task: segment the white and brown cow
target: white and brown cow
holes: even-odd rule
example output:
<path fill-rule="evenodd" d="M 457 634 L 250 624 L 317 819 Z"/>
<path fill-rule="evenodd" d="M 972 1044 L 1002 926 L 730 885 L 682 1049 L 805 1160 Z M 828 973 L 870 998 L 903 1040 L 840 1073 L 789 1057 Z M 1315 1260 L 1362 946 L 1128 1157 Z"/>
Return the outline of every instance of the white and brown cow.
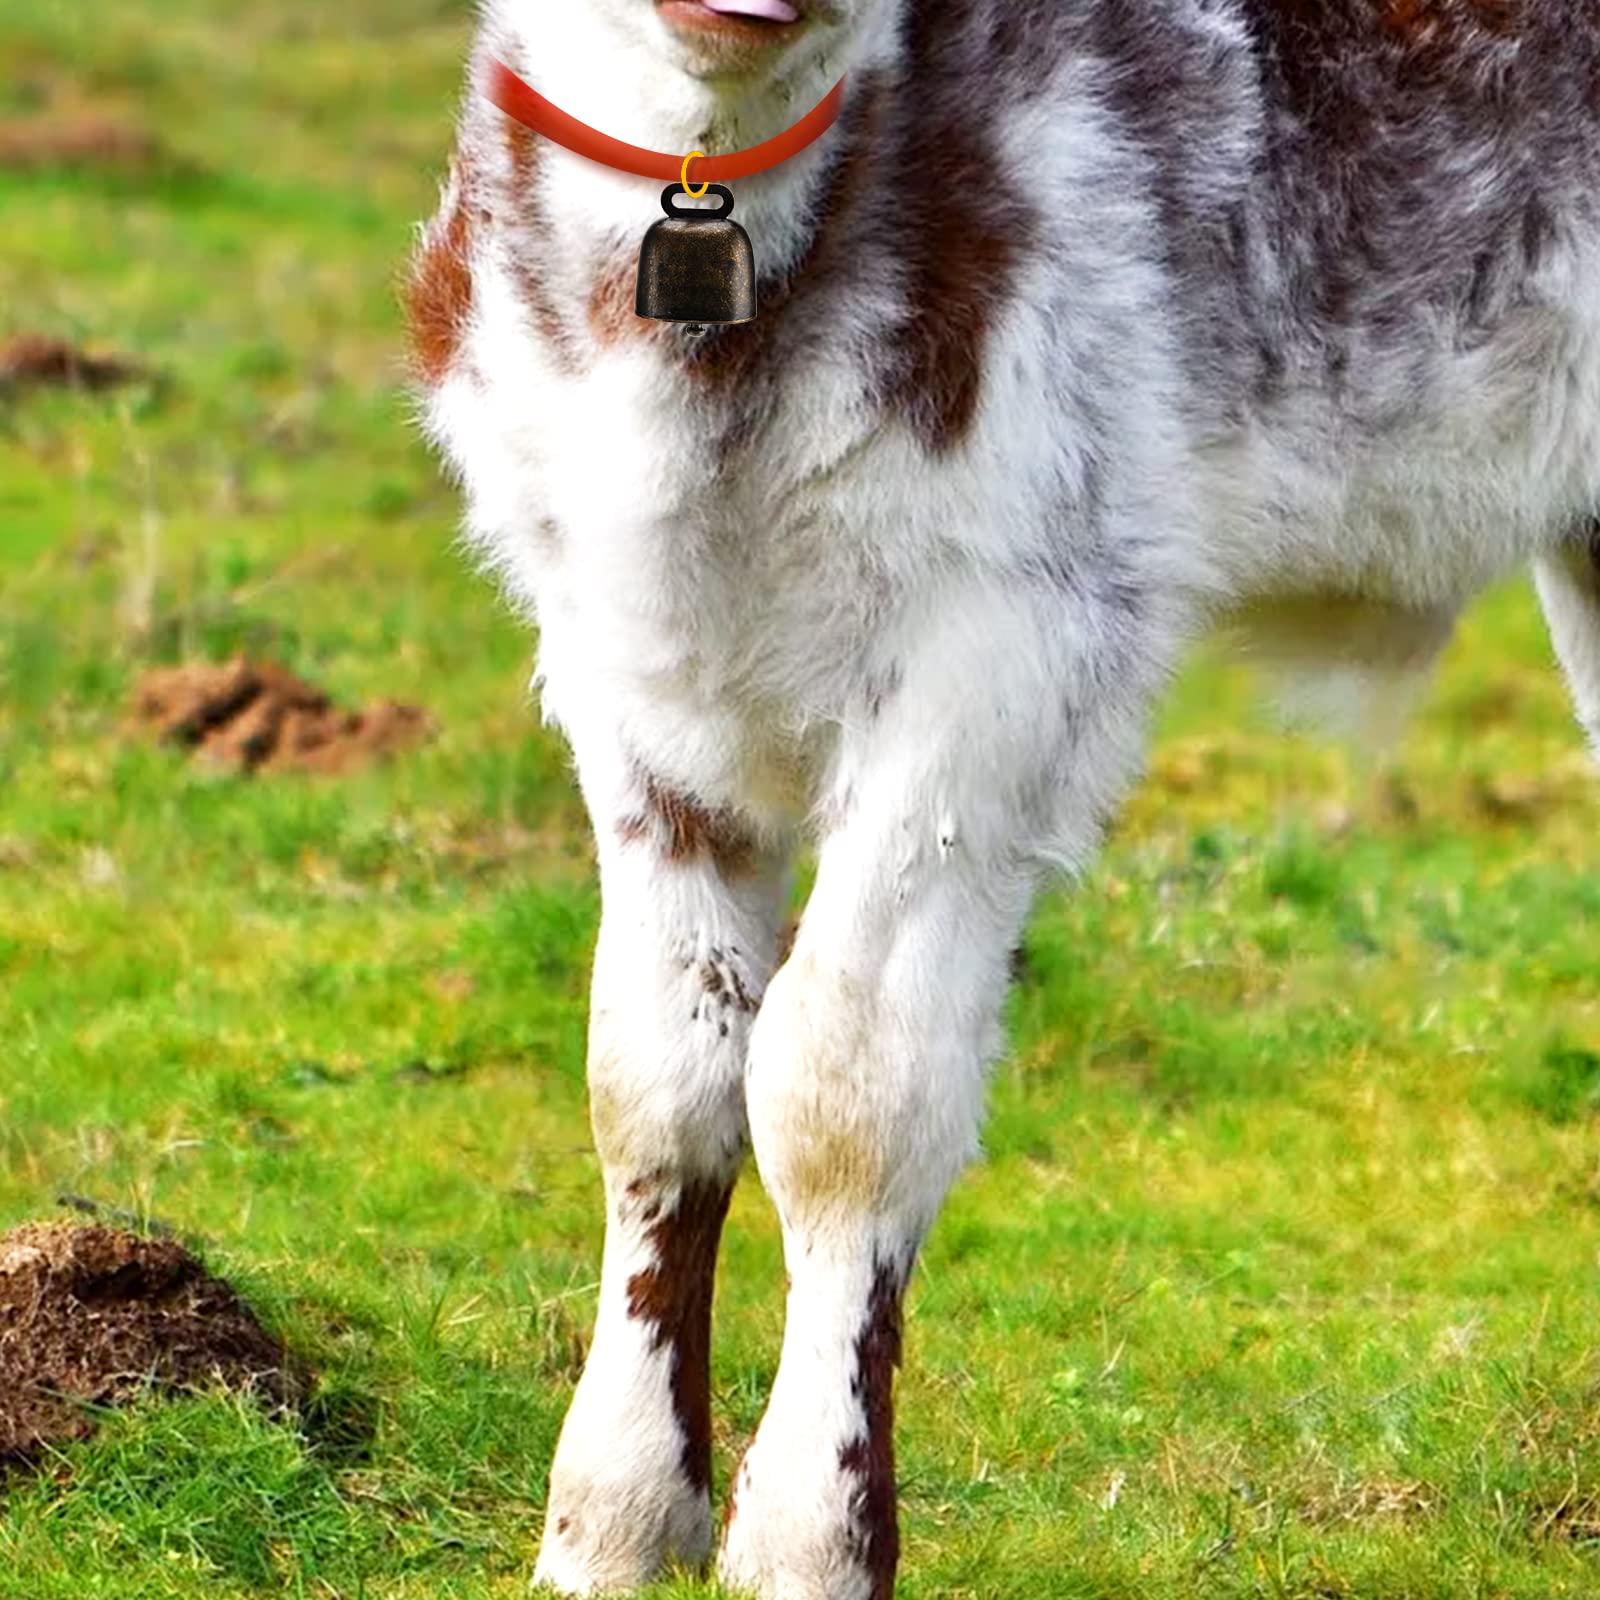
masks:
<path fill-rule="evenodd" d="M 410 304 L 428 427 L 465 483 L 471 541 L 539 629 L 543 705 L 569 737 L 597 836 L 605 906 L 593 981 L 589 1082 L 608 1211 L 598 1328 L 555 1458 L 538 1578 L 570 1593 L 625 1589 L 712 1548 L 708 1355 L 713 1268 L 729 1194 L 749 1144 L 782 1223 L 790 1282 L 783 1356 L 765 1417 L 734 1481 L 719 1570 L 766 1600 L 882 1600 L 898 1559 L 890 1411 L 903 1285 L 950 1183 L 973 1153 L 1010 953 L 1043 876 L 1082 865 L 1139 763 L 1150 709 L 1189 640 L 1220 618 L 1244 618 L 1303 683 L 1341 697 L 1415 677 L 1486 582 L 1531 561 L 1586 725 L 1600 739 L 1600 14 L 1596 0 L 486 0 L 451 177 L 416 259 Z M 494 57 L 593 127 L 659 151 L 736 150 L 783 130 L 849 74 L 841 123 L 802 157 L 737 189 L 763 272 L 761 319 L 698 337 L 633 315 L 634 261 L 660 185 L 591 165 L 508 121 L 481 93 Z M 809 834 L 820 869 L 791 953 L 779 961 L 786 863 Z"/>

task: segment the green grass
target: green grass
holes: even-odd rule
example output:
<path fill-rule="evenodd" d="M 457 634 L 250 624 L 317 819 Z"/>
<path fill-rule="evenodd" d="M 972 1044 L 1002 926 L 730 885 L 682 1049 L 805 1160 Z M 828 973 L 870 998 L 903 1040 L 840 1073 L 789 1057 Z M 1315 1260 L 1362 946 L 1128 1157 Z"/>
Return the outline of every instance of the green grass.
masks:
<path fill-rule="evenodd" d="M 532 1563 L 550 1449 L 587 1338 L 599 1258 L 599 1191 L 581 1089 L 584 987 L 597 910 L 586 831 L 562 755 L 524 700 L 530 643 L 451 548 L 456 504 L 407 424 L 392 279 L 441 165 L 467 19 L 465 0 L 235 0 L 14 0 L 0 12 L 0 120 L 89 100 L 158 134 L 168 155 L 147 172 L 0 172 L 0 323 L 116 346 L 160 368 L 166 381 L 106 399 L 31 395 L 0 409 L 0 1224 L 49 1213 L 64 1190 L 174 1223 L 324 1370 L 325 1398 L 297 1431 L 224 1397 L 135 1410 L 0 1495 L 0 1596 L 484 1596 L 522 1593 Z M 1479 606 L 1390 767 L 1365 774 L 1337 749 L 1274 730 L 1233 668 L 1198 661 L 1169 706 L 1150 776 L 1088 884 L 1047 897 L 1031 930 L 982 1163 L 961 1183 L 911 1288 L 902 1436 L 907 1596 L 1180 1600 L 1600 1596 L 1600 800 L 1526 588 L 1517 584 Z M 342 782 L 217 778 L 127 733 L 126 691 L 147 664 L 242 648 L 273 652 L 352 703 L 386 693 L 424 702 L 443 730 L 423 753 Z M 774 1221 L 753 1178 L 739 1191 L 720 1289 L 715 1374 L 720 1479 L 757 1420 L 779 1349 L 781 1267 Z"/>

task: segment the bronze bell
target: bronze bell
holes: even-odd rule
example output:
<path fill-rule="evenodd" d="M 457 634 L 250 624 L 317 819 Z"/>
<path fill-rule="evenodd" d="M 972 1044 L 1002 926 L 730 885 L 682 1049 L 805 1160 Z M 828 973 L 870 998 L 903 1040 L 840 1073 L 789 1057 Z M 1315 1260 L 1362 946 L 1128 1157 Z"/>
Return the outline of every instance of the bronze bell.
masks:
<path fill-rule="evenodd" d="M 661 202 L 667 218 L 652 225 L 642 244 L 637 278 L 636 313 L 642 317 L 687 324 L 691 333 L 713 325 L 745 323 L 757 316 L 756 277 L 752 245 L 747 232 L 730 218 L 735 199 L 723 185 L 709 184 L 706 191 L 722 201 L 720 210 L 680 208 L 673 201 L 686 190 L 677 182 L 664 189 Z"/>

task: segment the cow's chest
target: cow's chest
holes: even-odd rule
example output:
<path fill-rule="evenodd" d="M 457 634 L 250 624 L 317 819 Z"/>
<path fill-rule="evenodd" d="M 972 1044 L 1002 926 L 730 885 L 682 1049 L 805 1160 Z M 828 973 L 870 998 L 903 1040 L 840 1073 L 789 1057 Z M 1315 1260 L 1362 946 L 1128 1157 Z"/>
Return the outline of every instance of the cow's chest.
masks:
<path fill-rule="evenodd" d="M 914 441 L 870 412 L 848 368 L 793 370 L 753 417 L 741 411 L 742 394 L 708 395 L 683 371 L 637 350 L 606 357 L 581 376 L 546 390 L 533 430 L 542 442 L 541 511 L 556 531 L 537 583 L 539 612 L 548 630 L 558 615 L 572 650 L 609 677 L 706 711 L 736 705 L 758 708 L 767 719 L 799 725 L 841 717 L 872 667 L 876 645 L 926 576 L 930 555 L 955 524 L 970 532 L 972 517 L 952 515 L 952 503 L 966 492 L 961 469 L 929 460 Z"/>

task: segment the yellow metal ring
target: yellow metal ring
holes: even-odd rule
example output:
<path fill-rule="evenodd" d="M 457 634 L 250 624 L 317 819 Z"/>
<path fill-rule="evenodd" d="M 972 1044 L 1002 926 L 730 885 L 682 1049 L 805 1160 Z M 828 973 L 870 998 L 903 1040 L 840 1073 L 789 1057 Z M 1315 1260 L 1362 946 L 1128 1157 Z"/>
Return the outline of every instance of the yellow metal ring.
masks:
<path fill-rule="evenodd" d="M 695 198 L 700 198 L 708 192 L 710 182 L 702 183 L 698 189 L 690 188 L 688 181 L 688 169 L 691 161 L 706 156 L 703 151 L 696 150 L 689 153 L 684 159 L 680 180 L 681 187 L 688 196 Z"/>

